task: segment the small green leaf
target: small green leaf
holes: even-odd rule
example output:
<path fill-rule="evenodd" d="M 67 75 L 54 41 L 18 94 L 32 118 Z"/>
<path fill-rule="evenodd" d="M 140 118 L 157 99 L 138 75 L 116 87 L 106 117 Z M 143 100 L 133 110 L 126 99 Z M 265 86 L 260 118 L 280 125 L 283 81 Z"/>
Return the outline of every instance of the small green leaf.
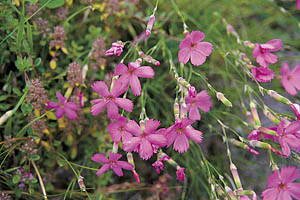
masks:
<path fill-rule="evenodd" d="M 33 4 L 34 4 L 39 0 L 26 0 L 29 2 Z"/>
<path fill-rule="evenodd" d="M 35 161 L 39 160 L 40 158 L 40 156 L 38 155 L 32 155 L 32 160 Z"/>
<path fill-rule="evenodd" d="M 31 183 L 33 183 L 33 184 L 38 182 L 39 181 L 35 178 L 33 178 L 32 180 L 31 178 Z"/>
<path fill-rule="evenodd" d="M 31 135 L 31 138 L 34 139 L 40 139 L 40 136 L 38 135 Z"/>
<path fill-rule="evenodd" d="M 30 53 L 30 47 L 28 42 L 26 42 L 28 41 L 24 39 L 22 44 L 23 44 L 24 49 L 26 53 Z"/>
<path fill-rule="evenodd" d="M 60 7 L 64 5 L 64 0 L 53 0 L 49 2 L 46 7 L 48 8 L 52 8 L 51 9 Z M 39 1 L 43 3 L 40 4 L 43 4 L 47 2 L 47 0 L 41 0 Z"/>
<path fill-rule="evenodd" d="M 19 174 L 15 174 L 12 179 L 13 184 L 15 184 L 19 183 L 21 179 L 21 175 Z"/>
<path fill-rule="evenodd" d="M 35 66 L 38 67 L 41 63 L 41 58 L 40 57 L 36 59 L 35 62 Z"/>
<path fill-rule="evenodd" d="M 22 92 L 17 88 L 13 88 L 13 94 L 14 92 L 17 96 L 21 96 L 22 94 Z"/>

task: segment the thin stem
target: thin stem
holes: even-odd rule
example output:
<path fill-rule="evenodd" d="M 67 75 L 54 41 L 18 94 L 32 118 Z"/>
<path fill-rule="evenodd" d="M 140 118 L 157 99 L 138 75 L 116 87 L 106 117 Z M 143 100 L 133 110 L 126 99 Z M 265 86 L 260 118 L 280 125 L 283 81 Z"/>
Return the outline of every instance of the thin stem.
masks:
<path fill-rule="evenodd" d="M 46 200 L 48 199 L 46 192 L 46 190 L 41 176 L 35 163 L 32 159 L 31 162 L 36 172 L 40 183 L 44 198 Z"/>

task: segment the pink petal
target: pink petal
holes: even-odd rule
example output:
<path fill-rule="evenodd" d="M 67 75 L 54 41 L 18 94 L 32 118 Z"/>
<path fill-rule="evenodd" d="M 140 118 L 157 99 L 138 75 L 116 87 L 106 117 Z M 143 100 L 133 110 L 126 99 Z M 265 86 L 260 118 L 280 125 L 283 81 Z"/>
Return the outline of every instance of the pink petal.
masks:
<path fill-rule="evenodd" d="M 296 199 L 300 199 L 300 184 L 299 182 L 297 183 L 288 183 L 287 185 L 288 189 L 287 189 L 290 195 L 291 195 Z"/>
<path fill-rule="evenodd" d="M 156 129 L 160 126 L 160 122 L 158 120 L 150 119 L 146 121 L 145 128 L 144 132 L 148 134 L 150 134 L 154 133 Z"/>
<path fill-rule="evenodd" d="M 275 188 L 271 188 L 267 189 L 263 191 L 261 196 L 263 197 L 263 200 L 277 200 L 277 197 L 279 193 L 279 192 L 280 191 Z"/>
<path fill-rule="evenodd" d="M 293 96 L 297 94 L 297 91 L 295 87 L 293 86 L 295 85 L 292 85 L 291 81 L 289 81 L 286 77 L 282 77 L 281 82 L 283 86 L 287 93 L 288 93 Z"/>
<path fill-rule="evenodd" d="M 259 54 L 260 56 L 261 50 L 260 49 L 260 45 L 257 43 L 255 43 L 255 45 L 253 49 L 253 57 L 256 58 Z"/>
<path fill-rule="evenodd" d="M 56 118 L 58 119 L 62 117 L 64 115 L 65 111 L 63 108 L 60 107 L 56 109 Z"/>
<path fill-rule="evenodd" d="M 116 164 L 120 166 L 122 168 L 128 170 L 133 170 L 134 169 L 133 165 L 128 162 L 124 161 L 117 161 Z"/>
<path fill-rule="evenodd" d="M 200 114 L 197 107 L 195 106 L 191 106 L 189 110 L 189 118 L 192 120 L 200 120 L 201 118 Z"/>
<path fill-rule="evenodd" d="M 91 107 L 91 111 L 92 115 L 95 115 L 93 116 L 97 115 L 103 110 L 107 103 L 105 100 L 101 99 L 97 99 L 97 100 L 92 101 L 92 103 L 97 102 L 96 104 Z"/>
<path fill-rule="evenodd" d="M 180 42 L 179 48 L 181 49 L 184 48 L 189 48 L 191 45 L 192 44 L 191 39 L 189 36 L 188 38 L 186 38 Z"/>
<path fill-rule="evenodd" d="M 202 65 L 205 61 L 206 60 L 206 56 L 201 53 L 198 51 L 192 51 L 191 54 L 191 63 L 196 66 Z"/>
<path fill-rule="evenodd" d="M 136 149 L 141 142 L 141 139 L 138 137 L 133 137 L 127 140 L 123 143 L 123 147 L 124 151 L 129 152 L 131 152 Z"/>
<path fill-rule="evenodd" d="M 129 83 L 130 86 L 132 91 L 135 96 L 139 96 L 141 92 L 141 87 L 140 82 L 137 76 L 136 75 L 132 75 L 130 78 Z"/>
<path fill-rule="evenodd" d="M 151 134 L 146 137 L 151 143 L 162 147 L 166 145 L 167 141 L 166 137 L 164 135 L 158 134 Z"/>
<path fill-rule="evenodd" d="M 183 127 L 185 127 L 190 125 L 194 123 L 194 120 L 188 119 L 189 118 L 184 118 L 181 120 L 182 126 Z"/>
<path fill-rule="evenodd" d="M 46 108 L 49 109 L 58 108 L 59 106 L 59 104 L 57 102 L 49 101 L 48 100 Z"/>
<path fill-rule="evenodd" d="M 264 60 L 268 63 L 269 63 L 273 64 L 277 62 L 277 56 L 271 53 L 266 52 L 266 53 L 263 54 Z"/>
<path fill-rule="evenodd" d="M 77 119 L 77 115 L 76 112 L 71 109 L 67 107 L 65 107 L 65 111 L 66 115 L 69 119 L 73 120 Z"/>
<path fill-rule="evenodd" d="M 205 56 L 209 56 L 211 54 L 213 47 L 213 45 L 211 43 L 207 42 L 201 42 L 197 44 L 197 46 L 196 51 L 197 51 L 204 55 Z"/>
<path fill-rule="evenodd" d="M 294 122 L 291 122 L 285 130 L 285 133 L 288 134 L 294 133 L 298 131 L 299 131 L 300 127 L 300 122 L 296 121 L 292 121 Z"/>
<path fill-rule="evenodd" d="M 299 172 L 296 167 L 292 166 L 287 166 L 289 167 L 283 167 L 281 170 L 281 177 L 283 181 L 283 183 L 289 183 L 294 181 L 298 179 L 299 177 Z"/>
<path fill-rule="evenodd" d="M 201 143 L 202 141 L 203 136 L 202 138 L 203 133 L 200 131 L 194 129 L 193 127 L 189 126 L 187 128 L 186 126 L 185 132 L 184 132 L 188 138 L 189 138 L 198 143 Z"/>
<path fill-rule="evenodd" d="M 174 143 L 173 148 L 174 150 L 180 152 L 178 153 L 183 153 L 187 151 L 189 147 L 189 143 L 185 135 L 183 134 L 179 135 L 177 135 L 177 136 Z"/>
<path fill-rule="evenodd" d="M 260 64 L 261 67 L 263 67 L 267 68 L 269 64 L 265 61 L 264 55 L 261 53 L 256 57 L 256 62 Z"/>
<path fill-rule="evenodd" d="M 107 104 L 107 112 L 108 118 L 112 119 L 116 119 L 119 115 L 118 111 L 118 107 L 115 103 L 111 102 Z"/>
<path fill-rule="evenodd" d="M 289 66 L 287 62 L 284 62 L 281 67 L 281 72 L 282 76 L 288 76 L 290 72 L 290 70 Z"/>
<path fill-rule="evenodd" d="M 166 143 L 167 147 L 168 147 L 173 144 L 177 136 L 177 133 L 174 131 L 167 133 L 166 135 L 167 141 L 167 145 Z"/>
<path fill-rule="evenodd" d="M 128 122 L 125 127 L 126 131 L 127 131 L 132 134 L 138 137 L 139 136 L 142 134 L 142 131 L 140 127 L 135 121 L 132 120 L 128 121 Z"/>
<path fill-rule="evenodd" d="M 192 31 L 191 35 L 190 33 L 191 40 L 193 43 L 198 42 L 204 39 L 205 38 L 205 34 L 203 32 L 199 31 Z"/>
<path fill-rule="evenodd" d="M 72 102 L 67 102 L 66 104 L 65 102 L 65 107 L 73 110 L 79 110 L 80 108 L 76 103 Z"/>
<path fill-rule="evenodd" d="M 282 40 L 280 39 L 275 39 L 271 40 L 265 43 L 268 44 L 269 44 L 273 46 L 272 50 L 270 51 L 277 51 L 282 48 Z"/>
<path fill-rule="evenodd" d="M 96 173 L 98 176 L 102 174 L 107 171 L 110 167 L 110 165 L 108 164 L 104 164 Z"/>
<path fill-rule="evenodd" d="M 64 97 L 61 93 L 57 92 L 56 91 L 56 95 L 60 104 L 64 104 L 66 101 L 66 97 Z"/>
<path fill-rule="evenodd" d="M 134 106 L 132 101 L 128 99 L 122 98 L 116 98 L 115 101 L 116 104 L 123 109 L 129 112 L 132 112 L 133 106 Z"/>
<path fill-rule="evenodd" d="M 119 63 L 116 67 L 115 69 L 114 76 L 126 74 L 124 73 L 128 73 L 128 69 L 126 65 L 122 63 Z"/>
<path fill-rule="evenodd" d="M 109 93 L 107 86 L 104 81 L 97 81 L 95 82 L 91 85 L 92 89 L 100 95 L 104 97 L 110 94 Z"/>
<path fill-rule="evenodd" d="M 291 196 L 289 195 L 288 191 L 282 190 L 280 190 L 280 192 L 277 198 L 279 199 L 277 200 L 292 200 Z"/>
<path fill-rule="evenodd" d="M 94 154 L 91 158 L 92 161 L 99 163 L 107 163 L 110 161 L 105 157 L 104 153 L 102 154 Z"/>
<path fill-rule="evenodd" d="M 300 147 L 300 139 L 295 136 L 295 135 L 290 134 L 285 136 L 284 135 L 284 140 L 289 146 L 295 150 L 298 150 Z"/>
<path fill-rule="evenodd" d="M 121 78 L 120 78 L 117 80 L 115 80 L 114 85 L 112 89 L 111 94 L 112 95 L 115 97 L 117 97 L 124 93 L 128 88 L 128 80 L 124 81 L 125 79 L 122 78 L 125 76 L 125 78 L 128 76 L 126 75 L 122 75 Z"/>
<path fill-rule="evenodd" d="M 121 154 L 116 153 L 108 152 L 109 156 L 109 160 L 111 161 L 115 161 L 119 160 L 122 156 Z"/>
<path fill-rule="evenodd" d="M 297 0 L 296 3 L 296 7 L 299 11 L 300 9 L 300 0 Z"/>
<path fill-rule="evenodd" d="M 147 160 L 153 155 L 153 151 L 151 143 L 147 140 L 146 139 L 142 139 L 141 143 L 140 144 L 139 150 L 139 154 L 142 159 Z"/>
<path fill-rule="evenodd" d="M 119 127 L 121 127 L 117 124 L 113 122 L 111 122 L 108 126 L 107 128 L 111 136 L 113 141 L 115 142 L 119 142 L 121 138 L 122 133 L 120 132 Z"/>
<path fill-rule="evenodd" d="M 139 77 L 146 78 L 153 78 L 155 74 L 154 70 L 149 66 L 144 66 L 137 68 L 134 72 L 135 75 Z"/>
<path fill-rule="evenodd" d="M 123 172 L 121 167 L 119 166 L 112 166 L 112 170 L 114 171 L 117 176 L 123 176 Z"/>
<path fill-rule="evenodd" d="M 290 149 L 286 141 L 280 138 L 279 139 L 279 143 L 281 147 L 283 155 L 287 157 L 290 155 Z"/>
<path fill-rule="evenodd" d="M 186 47 L 181 49 L 180 49 L 178 53 L 178 56 L 179 62 L 186 64 L 190 58 L 191 56 L 191 52 L 190 48 Z"/>
<path fill-rule="evenodd" d="M 275 170 L 268 178 L 267 188 L 268 187 L 277 187 L 278 185 L 279 183 L 280 185 L 281 179 L 279 175 L 279 170 Z"/>

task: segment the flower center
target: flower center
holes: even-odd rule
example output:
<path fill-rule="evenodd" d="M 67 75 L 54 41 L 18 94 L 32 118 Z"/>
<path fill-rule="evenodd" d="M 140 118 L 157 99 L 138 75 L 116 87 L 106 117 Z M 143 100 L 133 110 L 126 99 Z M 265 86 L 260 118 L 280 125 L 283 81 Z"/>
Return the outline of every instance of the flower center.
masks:
<path fill-rule="evenodd" d="M 120 132 L 124 132 L 124 127 L 120 127 L 119 130 Z"/>
<path fill-rule="evenodd" d="M 291 80 L 291 75 L 288 75 L 287 80 Z"/>
<path fill-rule="evenodd" d="M 133 68 L 129 68 L 128 71 L 130 74 L 133 74 L 134 70 Z"/>
<path fill-rule="evenodd" d="M 177 128 L 176 132 L 179 134 L 182 134 L 184 131 L 184 129 L 182 128 Z"/>
<path fill-rule="evenodd" d="M 191 43 L 190 47 L 193 48 L 195 48 L 197 44 L 195 43 Z"/>
<path fill-rule="evenodd" d="M 143 132 L 141 135 L 141 139 L 142 138 L 146 137 L 146 133 Z"/>
<path fill-rule="evenodd" d="M 192 106 L 195 106 L 196 104 L 196 102 L 194 100 L 192 103 Z"/>
<path fill-rule="evenodd" d="M 110 95 L 106 97 L 108 100 L 114 100 L 114 97 L 111 95 Z"/>
<path fill-rule="evenodd" d="M 112 166 L 116 164 L 116 162 L 112 161 L 111 161 L 108 163 Z"/>
<path fill-rule="evenodd" d="M 287 186 L 285 184 L 281 183 L 282 184 L 279 184 L 278 188 L 281 189 L 287 189 Z"/>

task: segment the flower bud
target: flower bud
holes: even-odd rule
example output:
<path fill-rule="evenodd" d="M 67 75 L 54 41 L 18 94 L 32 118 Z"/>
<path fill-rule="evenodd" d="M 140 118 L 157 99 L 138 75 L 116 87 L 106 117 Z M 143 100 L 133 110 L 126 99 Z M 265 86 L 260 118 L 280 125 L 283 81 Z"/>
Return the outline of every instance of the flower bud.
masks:
<path fill-rule="evenodd" d="M 146 36 L 147 38 L 151 33 L 151 31 L 153 27 L 155 20 L 155 16 L 152 14 L 149 19 L 146 29 L 146 34 L 145 32 Z"/>
<path fill-rule="evenodd" d="M 217 92 L 216 96 L 218 100 L 219 100 L 226 106 L 232 108 L 232 103 L 225 97 L 223 93 Z"/>

